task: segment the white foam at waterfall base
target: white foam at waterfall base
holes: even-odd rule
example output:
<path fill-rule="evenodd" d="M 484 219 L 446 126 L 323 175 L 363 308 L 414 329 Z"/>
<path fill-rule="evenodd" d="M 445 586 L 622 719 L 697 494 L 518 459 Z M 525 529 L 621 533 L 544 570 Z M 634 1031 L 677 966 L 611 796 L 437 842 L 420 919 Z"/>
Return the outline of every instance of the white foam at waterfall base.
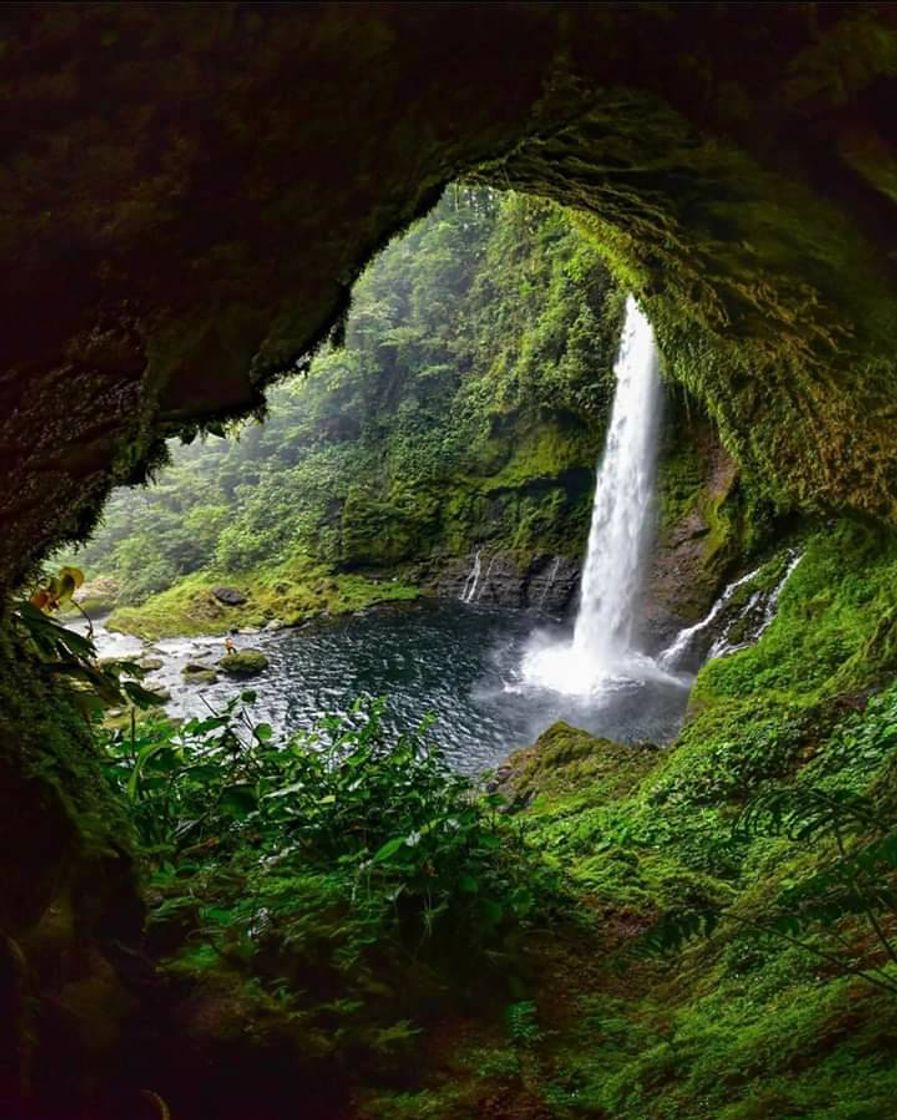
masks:
<path fill-rule="evenodd" d="M 627 298 L 624 328 L 615 368 L 616 390 L 603 457 L 598 473 L 587 554 L 583 570 L 580 605 L 571 642 L 549 643 L 536 634 L 524 657 L 520 672 L 524 683 L 572 695 L 593 695 L 615 690 L 627 681 L 669 677 L 664 670 L 632 646 L 635 607 L 641 588 L 644 562 L 652 534 L 652 498 L 657 449 L 661 388 L 653 329 L 633 297 Z"/>

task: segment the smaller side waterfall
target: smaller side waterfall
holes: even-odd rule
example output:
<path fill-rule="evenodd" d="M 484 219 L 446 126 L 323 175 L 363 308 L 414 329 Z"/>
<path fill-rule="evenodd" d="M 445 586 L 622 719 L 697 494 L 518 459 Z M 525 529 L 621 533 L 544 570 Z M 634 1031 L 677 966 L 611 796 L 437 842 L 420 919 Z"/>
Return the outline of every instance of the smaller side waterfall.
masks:
<path fill-rule="evenodd" d="M 757 591 L 752 595 L 739 618 L 749 620 L 759 614 L 759 618 L 743 640 L 735 642 L 729 641 L 734 624 L 734 620 L 716 640 L 710 648 L 707 658 L 714 658 L 746 648 L 756 643 L 776 617 L 780 595 L 792 573 L 801 561 L 804 555 L 793 550 L 789 554 L 789 560 L 786 569 L 777 585 L 767 595 L 762 591 Z"/>
<path fill-rule="evenodd" d="M 672 643 L 658 655 L 657 659 L 662 668 L 675 669 L 685 654 L 690 650 L 694 638 L 708 629 L 725 610 L 737 590 L 754 579 L 760 571 L 759 567 L 727 585 L 706 616 L 696 624 L 681 630 Z"/>
<path fill-rule="evenodd" d="M 780 581 L 771 591 L 756 589 L 735 616 L 727 620 L 707 653 L 707 660 L 745 648 L 755 643 L 775 618 L 780 594 L 791 574 L 800 562 L 803 555 L 792 549 L 788 554 L 788 563 Z M 692 648 L 695 639 L 713 626 L 718 619 L 725 618 L 725 613 L 737 591 L 754 580 L 763 569 L 762 565 L 727 585 L 706 616 L 699 622 L 680 631 L 673 642 L 657 656 L 657 662 L 663 669 L 675 671 Z M 748 639 L 734 642 L 730 638 L 737 622 L 748 622 L 757 615 L 759 619 L 750 630 Z"/>
<path fill-rule="evenodd" d="M 486 569 L 485 575 L 479 583 L 479 586 L 474 588 L 474 593 L 469 601 L 474 602 L 479 602 L 482 597 L 484 591 L 488 591 L 489 583 L 494 565 L 496 560 L 496 553 L 492 554 Z"/>
<path fill-rule="evenodd" d="M 481 551 L 477 550 L 474 557 L 474 561 L 471 569 L 466 579 L 465 584 L 460 597 L 460 601 L 464 603 L 469 603 L 473 601 L 477 591 L 480 579 L 481 571 Z"/>
<path fill-rule="evenodd" d="M 561 560 L 560 556 L 556 556 L 550 572 L 542 589 L 537 605 L 539 610 L 543 608 L 547 597 L 551 590 L 557 577 Z"/>

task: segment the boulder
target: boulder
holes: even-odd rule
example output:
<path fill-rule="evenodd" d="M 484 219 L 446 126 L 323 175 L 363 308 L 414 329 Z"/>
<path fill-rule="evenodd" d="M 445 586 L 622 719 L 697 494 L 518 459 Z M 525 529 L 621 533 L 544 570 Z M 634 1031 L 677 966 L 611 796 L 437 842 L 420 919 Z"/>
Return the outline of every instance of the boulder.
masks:
<path fill-rule="evenodd" d="M 222 586 L 212 588 L 212 596 L 219 602 L 228 606 L 238 606 L 246 603 L 247 597 L 238 589 L 232 587 Z"/>
<path fill-rule="evenodd" d="M 140 658 L 136 663 L 143 670 L 147 672 L 152 672 L 161 669 L 164 664 L 163 658 L 149 656 Z"/>
<path fill-rule="evenodd" d="M 246 649 L 228 654 L 217 662 L 218 668 L 230 676 L 239 677 L 249 677 L 259 674 L 268 667 L 268 659 L 263 652 L 257 649 Z"/>
<path fill-rule="evenodd" d="M 211 684 L 216 682 L 218 678 L 217 674 L 214 669 L 204 665 L 192 664 L 188 664 L 183 667 L 182 674 L 185 683 L 196 684 Z"/>

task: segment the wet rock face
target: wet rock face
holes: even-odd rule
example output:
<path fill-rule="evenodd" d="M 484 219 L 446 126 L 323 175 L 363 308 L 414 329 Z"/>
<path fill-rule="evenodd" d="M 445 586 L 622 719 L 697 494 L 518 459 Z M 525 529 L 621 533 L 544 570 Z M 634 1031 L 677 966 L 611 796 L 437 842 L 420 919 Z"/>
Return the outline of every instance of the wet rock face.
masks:
<path fill-rule="evenodd" d="M 540 610 L 553 615 L 564 614 L 574 601 L 579 584 L 581 564 L 566 557 L 539 554 L 523 562 L 507 551 L 488 552 L 484 547 L 479 554 L 479 576 L 476 575 L 477 553 L 453 561 L 440 573 L 435 582 L 437 592 L 441 597 L 483 605 Z"/>
<path fill-rule="evenodd" d="M 659 526 L 646 574 L 638 621 L 645 650 L 651 654 L 667 646 L 681 628 L 695 623 L 707 613 L 733 564 L 745 552 L 745 530 L 738 506 L 738 477 L 734 461 L 721 445 L 711 425 L 700 422 L 678 432 L 678 445 L 660 466 L 658 484 Z"/>

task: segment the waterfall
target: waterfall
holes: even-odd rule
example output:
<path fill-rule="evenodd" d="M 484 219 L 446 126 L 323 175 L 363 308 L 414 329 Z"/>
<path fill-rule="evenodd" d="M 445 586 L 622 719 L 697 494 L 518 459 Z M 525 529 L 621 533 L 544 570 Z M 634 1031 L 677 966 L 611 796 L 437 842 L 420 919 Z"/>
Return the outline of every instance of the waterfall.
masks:
<path fill-rule="evenodd" d="M 466 579 L 460 598 L 463 603 L 468 603 L 472 602 L 477 591 L 481 572 L 481 553 L 478 549 L 475 554 L 473 566 Z"/>
<path fill-rule="evenodd" d="M 762 617 L 746 640 L 733 643 L 729 641 L 731 625 L 715 640 L 708 654 L 708 659 L 720 656 L 740 650 L 756 643 L 776 617 L 780 595 L 792 573 L 803 558 L 803 554 L 791 549 L 788 555 L 788 563 L 781 579 L 771 592 L 766 595 L 762 590 L 754 592 L 741 614 L 741 618 L 749 618 L 762 606 Z"/>
<path fill-rule="evenodd" d="M 789 577 L 800 562 L 803 555 L 791 549 L 788 554 L 788 563 L 780 581 L 771 591 L 755 590 L 735 619 L 729 619 L 711 646 L 707 655 L 708 660 L 746 647 L 755 643 L 775 618 L 780 595 Z M 755 579 L 763 569 L 763 564 L 727 585 L 706 616 L 699 622 L 680 631 L 673 642 L 657 656 L 658 664 L 664 669 L 675 670 L 690 649 L 694 638 L 709 628 L 725 611 L 737 590 Z M 730 635 L 736 621 L 750 618 L 758 613 L 758 608 L 762 608 L 762 616 L 747 640 L 735 643 L 730 641 Z"/>
<path fill-rule="evenodd" d="M 561 556 L 556 556 L 552 568 L 544 585 L 537 605 L 538 609 L 542 609 L 548 594 L 553 586 L 559 570 L 561 560 Z"/>
<path fill-rule="evenodd" d="M 479 602 L 484 590 L 488 588 L 491 575 L 497 554 L 494 552 L 488 564 L 486 572 L 478 591 L 475 585 L 474 590 L 477 594 L 472 594 L 468 601 Z"/>
<path fill-rule="evenodd" d="M 660 670 L 632 648 L 635 608 L 641 588 L 644 561 L 653 529 L 652 502 L 661 394 L 654 330 L 632 296 L 627 298 L 625 320 L 618 357 L 615 364 L 616 390 L 604 451 L 597 478 L 587 553 L 582 576 L 580 605 L 572 641 L 564 646 L 534 647 L 526 653 L 522 667 L 524 680 L 562 692 L 586 694 L 601 688 L 602 682 L 614 676 Z"/>
<path fill-rule="evenodd" d="M 652 327 L 631 295 L 627 300 L 622 340 L 614 372 L 617 384 L 603 460 L 598 474 L 586 560 L 583 570 L 580 607 L 574 630 L 573 648 L 592 661 L 610 667 L 630 653 L 635 603 L 641 588 L 643 562 L 652 534 L 651 510 L 657 447 L 657 426 L 661 395 L 657 352 Z"/>

